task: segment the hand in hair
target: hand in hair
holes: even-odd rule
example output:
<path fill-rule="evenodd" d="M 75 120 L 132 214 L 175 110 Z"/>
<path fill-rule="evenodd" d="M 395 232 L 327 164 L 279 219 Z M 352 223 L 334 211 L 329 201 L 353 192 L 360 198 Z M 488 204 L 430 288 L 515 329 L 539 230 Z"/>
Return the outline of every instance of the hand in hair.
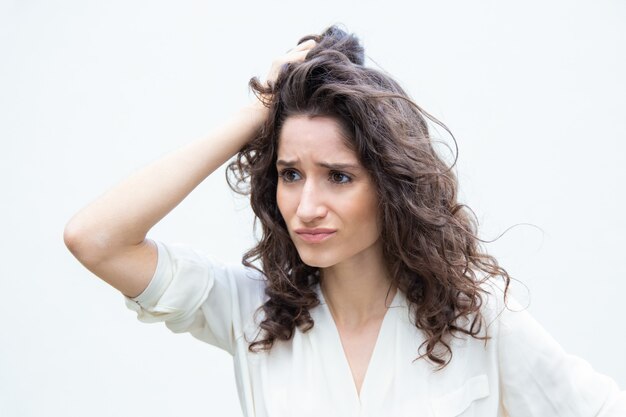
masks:
<path fill-rule="evenodd" d="M 265 80 L 264 87 L 269 87 L 271 88 L 276 81 L 282 69 L 286 64 L 293 63 L 303 62 L 311 49 L 316 46 L 315 40 L 309 39 L 299 44 L 295 47 L 291 49 L 285 54 L 275 59 L 272 63 Z"/>

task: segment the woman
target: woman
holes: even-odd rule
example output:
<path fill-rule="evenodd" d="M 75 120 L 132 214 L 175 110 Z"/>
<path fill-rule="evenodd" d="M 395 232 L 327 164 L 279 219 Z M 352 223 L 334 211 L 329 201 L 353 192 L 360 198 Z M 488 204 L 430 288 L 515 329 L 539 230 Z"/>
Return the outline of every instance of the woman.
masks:
<path fill-rule="evenodd" d="M 206 139 L 192 143 L 138 172 L 77 214 L 66 226 L 65 244 L 83 264 L 126 296 L 126 303 L 144 322 L 163 321 L 173 332 L 185 332 L 232 353 L 242 407 L 246 416 L 336 415 L 398 416 L 421 415 L 446 416 L 626 416 L 626 397 L 609 378 L 595 373 L 586 362 L 568 355 L 527 315 L 506 298 L 509 276 L 494 258 L 482 252 L 466 207 L 456 202 L 457 178 L 434 150 L 426 119 L 430 119 L 388 75 L 364 66 L 364 52 L 357 38 L 333 26 L 320 35 L 304 37 L 293 50 L 274 62 L 265 83 L 250 80 L 259 101 L 243 109 Z M 237 157 L 229 166 L 231 187 L 250 193 L 252 207 L 261 224 L 263 234 L 258 244 L 244 255 L 243 266 L 226 266 L 187 246 L 168 244 L 146 238 L 147 232 L 204 179 L 235 153 Z"/>

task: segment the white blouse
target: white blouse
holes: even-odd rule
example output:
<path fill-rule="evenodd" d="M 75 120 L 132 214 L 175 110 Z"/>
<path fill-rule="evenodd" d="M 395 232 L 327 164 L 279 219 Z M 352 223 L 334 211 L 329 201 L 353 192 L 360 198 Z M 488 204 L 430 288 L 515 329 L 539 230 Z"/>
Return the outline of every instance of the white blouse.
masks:
<path fill-rule="evenodd" d="M 269 352 L 252 353 L 248 349 L 249 342 L 255 338 L 262 313 L 254 317 L 254 311 L 268 298 L 264 293 L 264 276 L 257 271 L 240 265 L 225 265 L 187 245 L 156 242 L 158 249 L 158 262 L 153 278 L 143 293 L 133 299 L 125 297 L 127 307 L 137 312 L 139 320 L 145 322 L 163 321 L 172 332 L 188 332 L 198 339 L 226 350 L 233 356 L 239 398 L 245 417 L 339 416 L 343 417 L 422 416 L 442 417 L 465 416 L 487 417 L 504 416 L 518 417 L 545 416 L 626 417 L 626 391 L 620 391 L 613 380 L 594 371 L 587 362 L 567 354 L 526 311 L 503 309 L 501 299 L 495 295 L 488 296 L 483 311 L 491 338 L 488 342 L 472 338 L 460 338 L 452 340 L 453 359 L 443 370 L 435 371 L 434 366 L 424 359 L 415 360 L 425 335 L 412 324 L 405 295 L 399 289 L 384 317 L 359 396 L 337 330 L 318 284 L 316 288 L 321 304 L 310 310 L 315 326 L 305 334 L 297 329 L 289 342 L 276 342 Z"/>

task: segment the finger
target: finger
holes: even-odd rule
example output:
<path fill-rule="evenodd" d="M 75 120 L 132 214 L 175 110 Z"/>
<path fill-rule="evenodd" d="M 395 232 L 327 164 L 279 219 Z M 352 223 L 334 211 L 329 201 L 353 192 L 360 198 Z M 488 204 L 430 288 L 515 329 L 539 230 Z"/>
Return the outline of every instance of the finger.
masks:
<path fill-rule="evenodd" d="M 316 44 L 315 40 L 311 39 L 301 43 L 298 45 L 292 50 L 297 51 L 298 51 L 302 50 L 307 49 L 307 50 L 313 48 Z"/>
<path fill-rule="evenodd" d="M 301 43 L 295 47 L 287 51 L 287 53 L 295 52 L 303 50 L 309 50 L 314 47 L 317 43 L 312 39 L 310 39 L 306 41 Z"/>
<path fill-rule="evenodd" d="M 310 50 L 303 50 L 301 51 L 294 51 L 289 53 L 286 60 L 284 61 L 285 63 L 294 62 L 299 62 L 304 61 L 309 51 Z"/>

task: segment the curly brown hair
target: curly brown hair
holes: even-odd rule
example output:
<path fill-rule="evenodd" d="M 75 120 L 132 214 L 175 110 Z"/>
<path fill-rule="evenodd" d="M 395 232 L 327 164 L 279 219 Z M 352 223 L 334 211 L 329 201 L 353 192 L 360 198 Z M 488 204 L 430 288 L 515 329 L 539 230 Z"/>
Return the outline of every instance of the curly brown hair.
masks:
<path fill-rule="evenodd" d="M 450 132 L 443 124 L 420 108 L 388 74 L 364 65 L 364 50 L 358 38 L 336 26 L 332 26 L 319 35 L 304 36 L 297 44 L 313 38 L 317 43 L 303 62 L 286 64 L 274 83 L 264 85 L 255 77 L 250 80 L 250 87 L 269 109 L 269 116 L 257 136 L 240 151 L 227 168 L 228 184 L 237 192 L 250 195 L 251 206 L 263 230 L 258 244 L 244 254 L 242 264 L 262 271 L 266 278 L 266 295 L 270 298 L 259 308 L 266 314 L 260 325 L 261 338 L 250 343 L 249 351 L 269 350 L 276 340 L 290 340 L 297 326 L 303 333 L 315 326 L 309 311 L 320 303 L 314 288 L 320 281 L 320 269 L 304 264 L 300 258 L 277 206 L 276 194 L 278 175 L 275 166 L 280 129 L 288 117 L 298 115 L 334 117 L 348 134 L 348 144 L 372 178 L 377 189 L 382 228 L 383 252 L 392 281 L 405 295 L 412 308 L 414 323 L 427 337 L 418 352 L 418 358 L 426 357 L 443 369 L 451 359 L 450 336 L 462 334 L 485 340 L 489 337 L 481 331 L 485 325 L 481 310 L 485 291 L 481 284 L 493 277 L 503 277 L 505 296 L 511 279 L 495 258 L 482 251 L 477 234 L 477 222 L 468 207 L 457 202 L 457 179 L 452 170 L 457 160 L 448 165 L 435 151 L 427 122 L 435 123 Z M 252 263 L 261 260 L 262 269 Z"/>

